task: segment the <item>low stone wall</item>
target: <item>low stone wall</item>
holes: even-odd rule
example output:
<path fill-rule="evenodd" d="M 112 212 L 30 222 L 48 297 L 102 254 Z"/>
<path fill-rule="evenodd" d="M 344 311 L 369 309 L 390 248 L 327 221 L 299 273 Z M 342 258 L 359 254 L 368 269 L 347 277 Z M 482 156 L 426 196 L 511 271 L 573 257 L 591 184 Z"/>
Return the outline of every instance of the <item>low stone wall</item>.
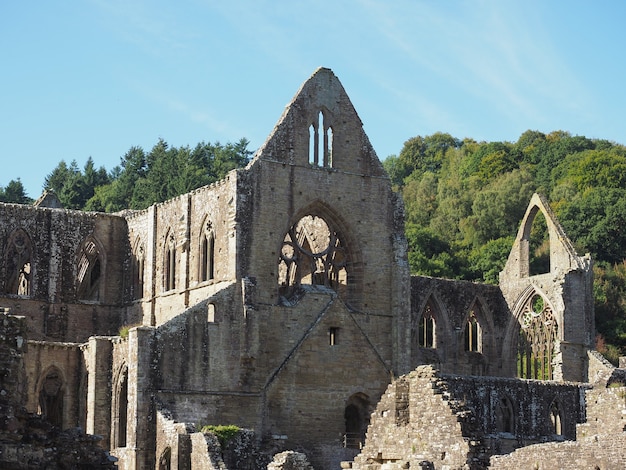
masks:
<path fill-rule="evenodd" d="M 533 445 L 519 449 L 509 455 L 495 456 L 491 458 L 490 470 L 530 469 L 535 470 L 551 470 L 555 469 L 568 470 L 590 469 L 603 470 L 621 469 L 626 468 L 626 437 L 623 433 L 611 435 L 605 435 L 601 437 L 587 438 L 575 442 L 571 441 L 558 443 L 554 442 Z"/>
<path fill-rule="evenodd" d="M 395 380 L 388 388 L 372 416 L 365 445 L 361 453 L 355 458 L 351 469 L 372 470 L 416 467 L 485 469 L 491 455 L 509 452 L 518 447 L 545 441 L 559 441 L 576 438 L 576 425 L 584 421 L 584 389 L 581 385 L 492 377 L 472 377 L 441 374 L 430 366 L 420 366 L 414 371 Z"/>

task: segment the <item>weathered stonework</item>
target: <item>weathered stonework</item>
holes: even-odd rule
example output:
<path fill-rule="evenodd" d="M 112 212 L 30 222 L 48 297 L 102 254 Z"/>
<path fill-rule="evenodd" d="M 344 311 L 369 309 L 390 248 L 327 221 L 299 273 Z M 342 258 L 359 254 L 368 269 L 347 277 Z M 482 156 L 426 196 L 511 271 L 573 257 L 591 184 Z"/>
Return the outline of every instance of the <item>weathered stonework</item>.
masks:
<path fill-rule="evenodd" d="M 320 68 L 304 83 L 246 169 L 232 170 L 224 180 L 143 210 L 108 214 L 63 210 L 49 193 L 36 207 L 0 203 L 0 307 L 25 317 L 32 340 L 24 357 L 26 376 L 20 390 L 30 410 L 63 427 L 78 426 L 102 437 L 100 444 L 119 459 L 119 469 L 253 468 L 270 462 L 272 454 L 292 449 L 304 453 L 315 468 L 333 469 L 356 457 L 355 468 L 393 468 L 394 461 L 419 465 L 419 459 L 451 468 L 486 466 L 490 456 L 554 437 L 546 429 L 546 413 L 559 413 L 558 439 L 577 439 L 576 424 L 584 421 L 586 404 L 580 383 L 606 373 L 606 367 L 590 355 L 594 330 L 590 258 L 578 257 L 544 199 L 534 195 L 498 286 L 409 276 L 402 201 L 393 188 L 341 83 L 329 69 Z M 203 424 L 233 424 L 252 430 L 240 448 L 260 457 L 247 461 L 215 447 L 213 438 L 196 430 Z M 550 266 L 547 272 L 533 273 L 529 259 L 530 228 L 537 214 L 545 216 L 550 247 Z M 392 410 L 398 387 L 409 387 L 402 414 L 409 424 L 398 427 L 374 409 Z M 491 413 L 508 400 L 507 418 L 496 422 Z M 434 423 L 427 432 L 418 427 L 419 413 Z M 409 438 L 419 442 L 415 450 L 405 445 Z M 555 381 L 517 380 L 517 376 Z"/>

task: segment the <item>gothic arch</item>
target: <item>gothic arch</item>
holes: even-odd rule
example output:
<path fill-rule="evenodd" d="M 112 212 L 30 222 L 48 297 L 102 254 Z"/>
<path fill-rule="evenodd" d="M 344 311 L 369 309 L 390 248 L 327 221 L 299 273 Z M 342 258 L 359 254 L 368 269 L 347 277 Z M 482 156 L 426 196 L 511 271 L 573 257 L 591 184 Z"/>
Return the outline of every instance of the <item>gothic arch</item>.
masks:
<path fill-rule="evenodd" d="M 327 108 L 323 107 L 317 108 L 309 120 L 309 163 L 317 167 L 332 168 L 333 164 L 333 156 L 332 151 L 334 134 L 332 114 Z"/>
<path fill-rule="evenodd" d="M 104 282 L 106 271 L 106 263 L 105 252 L 102 245 L 93 235 L 89 235 L 84 241 L 81 246 L 77 260 L 77 299 L 87 301 L 102 301 L 104 298 Z"/>
<path fill-rule="evenodd" d="M 499 433 L 504 433 L 515 434 L 516 430 L 516 419 L 515 408 L 512 401 L 508 395 L 504 394 L 503 396 L 498 397 L 498 401 L 496 405 L 496 409 L 494 414 L 496 430 Z"/>
<path fill-rule="evenodd" d="M 138 238 L 135 243 L 132 260 L 132 299 L 139 299 L 143 298 L 144 294 L 145 265 L 146 257 L 146 253 L 145 246 L 141 238 Z"/>
<path fill-rule="evenodd" d="M 450 325 L 447 311 L 437 295 L 436 289 L 430 289 L 428 293 L 422 297 L 420 303 L 412 304 L 411 311 L 410 340 L 411 348 L 411 367 L 416 367 L 421 364 L 441 364 L 450 352 L 449 348 L 452 343 L 451 338 L 451 333 L 454 329 Z M 432 322 L 424 321 L 424 314 L 432 316 Z"/>
<path fill-rule="evenodd" d="M 112 428 L 111 426 L 112 438 L 111 440 L 113 448 L 122 447 L 126 447 L 127 443 L 128 413 L 128 369 L 127 364 L 123 363 L 119 368 L 114 377 L 113 385 L 112 408 L 111 406 L 112 418 Z"/>
<path fill-rule="evenodd" d="M 319 200 L 296 214 L 289 223 L 289 228 L 285 229 L 278 251 L 278 275 L 279 295 L 285 299 L 296 298 L 303 284 L 322 285 L 332 288 L 348 303 L 353 305 L 358 302 L 362 287 L 362 264 L 359 246 L 341 217 L 331 208 Z"/>
<path fill-rule="evenodd" d="M 514 315 L 514 323 L 508 336 L 512 347 L 512 352 L 515 356 L 516 370 L 516 376 L 523 378 L 553 380 L 553 363 L 556 352 L 556 346 L 560 335 L 559 322 L 552 306 L 544 294 L 538 289 L 530 285 L 524 292 L 517 303 Z"/>
<path fill-rule="evenodd" d="M 369 423 L 369 419 L 371 412 L 371 404 L 369 398 L 366 394 L 361 392 L 351 395 L 346 403 L 344 411 L 345 434 L 343 440 L 344 447 L 361 449 L 365 441 L 365 436 Z"/>
<path fill-rule="evenodd" d="M 558 436 L 562 436 L 563 434 L 564 425 L 563 421 L 564 417 L 561 406 L 558 399 L 556 397 L 552 402 L 549 409 L 550 428 L 552 432 L 551 433 Z"/>
<path fill-rule="evenodd" d="M 18 228 L 13 231 L 8 238 L 5 250 L 5 293 L 23 296 L 27 297 L 32 295 L 33 276 L 35 267 L 33 261 L 34 256 L 32 242 L 25 230 Z"/>
<path fill-rule="evenodd" d="M 163 291 L 170 291 L 176 289 L 177 273 L 177 268 L 176 238 L 173 229 L 168 229 L 164 238 L 163 255 Z"/>
<path fill-rule="evenodd" d="M 215 231 L 213 223 L 207 215 L 203 220 L 199 237 L 198 246 L 198 251 L 199 255 L 198 260 L 198 278 L 199 282 L 204 282 L 212 280 L 215 278 Z"/>
<path fill-rule="evenodd" d="M 489 314 L 485 308 L 486 303 L 477 296 L 473 300 L 470 305 L 465 316 L 461 327 L 463 334 L 462 342 L 463 350 L 467 352 L 485 353 L 490 348 L 489 340 L 492 327 Z"/>
<path fill-rule="evenodd" d="M 64 413 L 65 409 L 64 402 L 66 387 L 66 382 L 63 374 L 59 368 L 55 366 L 49 366 L 41 375 L 39 379 L 37 388 L 38 406 L 38 414 L 42 415 L 47 421 L 56 426 L 63 428 L 64 422 Z"/>

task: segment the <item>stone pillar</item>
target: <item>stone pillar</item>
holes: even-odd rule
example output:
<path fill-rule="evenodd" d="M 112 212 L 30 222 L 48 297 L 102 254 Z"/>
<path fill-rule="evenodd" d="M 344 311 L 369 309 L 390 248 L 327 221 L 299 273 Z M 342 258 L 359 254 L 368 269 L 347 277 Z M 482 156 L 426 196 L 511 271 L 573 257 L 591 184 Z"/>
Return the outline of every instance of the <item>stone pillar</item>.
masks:
<path fill-rule="evenodd" d="M 140 326 L 129 330 L 128 396 L 127 433 L 127 456 L 124 468 L 140 470 L 155 467 L 155 441 L 156 423 L 154 411 L 154 404 L 152 398 L 152 375 L 151 371 L 152 343 L 155 328 Z"/>
<path fill-rule="evenodd" d="M 101 446 L 108 449 L 110 445 L 111 411 L 111 397 L 112 343 L 108 337 L 90 337 L 87 346 L 83 351 L 86 366 L 88 374 L 86 412 L 86 433 L 102 436 Z"/>

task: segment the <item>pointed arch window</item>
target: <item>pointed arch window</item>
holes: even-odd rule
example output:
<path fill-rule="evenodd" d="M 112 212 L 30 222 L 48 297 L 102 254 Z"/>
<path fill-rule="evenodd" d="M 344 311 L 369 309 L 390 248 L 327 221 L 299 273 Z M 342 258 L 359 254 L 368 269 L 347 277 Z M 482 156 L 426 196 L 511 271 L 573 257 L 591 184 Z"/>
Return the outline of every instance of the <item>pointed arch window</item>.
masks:
<path fill-rule="evenodd" d="M 164 290 L 167 291 L 174 290 L 176 286 L 176 244 L 174 235 L 171 230 L 166 237 L 164 256 Z"/>
<path fill-rule="evenodd" d="M 547 380 L 553 380 L 553 362 L 555 354 L 555 347 L 558 331 L 558 326 L 551 308 L 542 296 L 536 293 L 530 296 L 523 309 L 517 347 L 517 367 L 518 377 L 530 379 Z"/>
<path fill-rule="evenodd" d="M 503 433 L 515 434 L 515 420 L 514 409 L 511 400 L 506 396 L 501 398 L 498 402 L 498 407 L 496 411 L 496 427 L 498 432 Z"/>
<path fill-rule="evenodd" d="M 114 387 L 113 422 L 113 447 L 126 447 L 127 441 L 127 429 L 128 407 L 128 368 L 124 365 L 119 373 Z"/>
<path fill-rule="evenodd" d="M 465 351 L 476 352 L 482 352 L 482 330 L 479 322 L 479 318 L 482 317 L 482 313 L 480 305 L 477 302 L 470 311 L 465 327 L 464 336 L 464 347 Z"/>
<path fill-rule="evenodd" d="M 134 299 L 139 299 L 143 297 L 143 291 L 145 271 L 145 251 L 144 246 L 141 241 L 138 241 L 133 257 L 133 290 L 132 294 Z"/>
<path fill-rule="evenodd" d="M 370 407 L 370 402 L 368 396 L 363 393 L 356 393 L 349 398 L 344 411 L 345 433 L 343 437 L 343 447 L 359 449 L 363 446 L 367 429 L 369 425 Z"/>
<path fill-rule="evenodd" d="M 100 297 L 101 284 L 104 266 L 102 260 L 102 255 L 94 239 L 88 239 L 84 244 L 78 262 L 78 283 L 77 296 L 79 300 L 96 301 L 101 300 Z"/>
<path fill-rule="evenodd" d="M 202 282 L 214 279 L 215 275 L 215 265 L 214 261 L 215 257 L 215 236 L 212 224 L 209 220 L 205 222 L 201 237 L 200 244 L 200 263 L 199 270 L 200 268 L 199 279 Z"/>
<path fill-rule="evenodd" d="M 422 313 L 418 326 L 418 346 L 424 348 L 436 348 L 436 322 L 434 314 L 435 310 L 431 299 L 429 299 L 426 304 Z"/>
<path fill-rule="evenodd" d="M 338 232 L 332 229 L 323 217 L 307 215 L 294 224 L 284 237 L 279 260 L 279 282 L 281 294 L 289 299 L 303 284 L 316 285 L 322 285 L 331 288 L 340 293 L 344 290 L 347 284 L 347 257 L 345 247 Z"/>
<path fill-rule="evenodd" d="M 563 435 L 562 422 L 562 415 L 561 408 L 557 400 L 554 400 L 550 407 L 550 417 L 551 427 L 552 433 L 558 436 Z"/>
<path fill-rule="evenodd" d="M 5 291 L 8 294 L 13 294 L 23 296 L 30 296 L 32 288 L 32 280 L 31 278 L 33 270 L 32 261 L 32 244 L 30 239 L 24 230 L 18 229 L 12 233 L 8 240 L 6 251 L 6 261 L 5 265 L 7 270 L 6 274 Z"/>
<path fill-rule="evenodd" d="M 312 122 L 309 128 L 309 163 L 315 166 L 322 166 L 326 168 L 332 168 L 333 130 L 329 123 L 325 112 L 319 111 L 317 119 Z"/>
<path fill-rule="evenodd" d="M 47 421 L 56 426 L 63 427 L 63 410 L 64 388 L 64 382 L 62 374 L 56 367 L 52 367 L 44 375 L 40 383 L 38 414 L 42 415 Z"/>

